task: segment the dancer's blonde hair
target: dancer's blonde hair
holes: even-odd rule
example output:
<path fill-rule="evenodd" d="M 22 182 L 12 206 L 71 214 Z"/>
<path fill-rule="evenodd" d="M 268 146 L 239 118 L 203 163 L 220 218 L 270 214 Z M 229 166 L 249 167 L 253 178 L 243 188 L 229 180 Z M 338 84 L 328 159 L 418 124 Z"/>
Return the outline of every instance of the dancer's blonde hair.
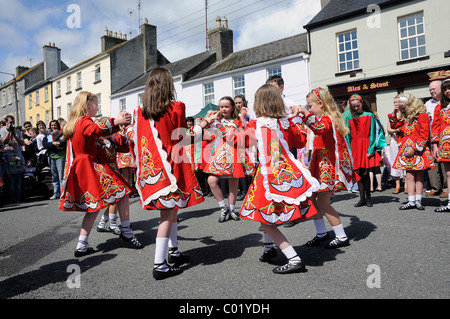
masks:
<path fill-rule="evenodd" d="M 82 117 L 87 114 L 87 101 L 98 100 L 98 98 L 96 95 L 86 91 L 80 91 L 76 97 L 70 111 L 69 119 L 63 130 L 64 137 L 67 139 L 72 137 L 75 125 L 78 120 Z"/>
<path fill-rule="evenodd" d="M 408 108 L 405 114 L 402 110 L 401 114 L 401 118 L 406 121 L 406 122 L 411 123 L 418 118 L 418 116 L 422 113 L 426 113 L 426 109 L 422 100 L 409 93 L 401 93 L 398 97 L 398 104 L 405 104 L 405 103 L 410 106 Z"/>
<path fill-rule="evenodd" d="M 349 133 L 349 129 L 345 123 L 338 106 L 331 94 L 323 88 L 318 88 L 308 93 L 307 98 L 313 99 L 314 101 L 318 102 L 322 101 L 323 109 L 323 113 L 331 118 L 334 124 L 336 130 L 343 136 L 347 135 Z"/>

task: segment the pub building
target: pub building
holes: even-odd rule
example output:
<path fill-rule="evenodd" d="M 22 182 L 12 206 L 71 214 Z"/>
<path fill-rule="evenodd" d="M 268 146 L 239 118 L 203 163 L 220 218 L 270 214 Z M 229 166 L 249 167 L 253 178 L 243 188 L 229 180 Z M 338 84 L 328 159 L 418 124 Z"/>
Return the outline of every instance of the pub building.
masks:
<path fill-rule="evenodd" d="M 347 100 L 351 95 L 356 94 L 360 95 L 371 105 L 371 109 L 378 115 L 383 125 L 387 124 L 387 114 L 391 113 L 393 109 L 393 98 L 399 93 L 405 92 L 410 93 L 423 100 L 424 103 L 430 99 L 429 90 L 429 84 L 433 81 L 438 80 L 442 81 L 450 77 L 450 64 L 432 68 L 396 74 L 392 74 L 374 78 L 370 78 L 354 81 L 348 81 L 327 86 L 333 97 L 338 101 L 343 100 Z"/>

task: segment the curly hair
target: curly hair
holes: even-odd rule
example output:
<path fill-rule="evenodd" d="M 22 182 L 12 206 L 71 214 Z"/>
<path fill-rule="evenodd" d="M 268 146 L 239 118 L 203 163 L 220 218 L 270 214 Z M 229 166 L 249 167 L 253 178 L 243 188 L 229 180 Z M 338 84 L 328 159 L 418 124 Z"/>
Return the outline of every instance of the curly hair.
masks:
<path fill-rule="evenodd" d="M 418 118 L 418 116 L 422 113 L 426 113 L 426 109 L 422 100 L 409 93 L 401 93 L 398 97 L 398 103 L 399 105 L 404 104 L 408 105 L 408 106 L 407 110 L 403 109 L 401 113 L 401 116 L 406 122 L 411 123 Z"/>

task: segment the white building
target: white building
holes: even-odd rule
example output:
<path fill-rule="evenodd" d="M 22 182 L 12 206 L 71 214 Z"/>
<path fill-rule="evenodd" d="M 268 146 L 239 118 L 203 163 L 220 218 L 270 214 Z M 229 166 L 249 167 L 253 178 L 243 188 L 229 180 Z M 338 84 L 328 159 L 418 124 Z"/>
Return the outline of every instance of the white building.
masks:
<path fill-rule="evenodd" d="M 306 33 L 301 34 L 237 52 L 233 52 L 233 31 L 229 29 L 227 21 L 218 18 L 216 28 L 209 31 L 208 35 L 209 39 L 210 50 L 206 52 L 163 66 L 170 70 L 173 76 L 178 99 L 186 104 L 186 116 L 196 115 L 204 107 L 210 103 L 217 105 L 219 100 L 225 96 L 233 97 L 240 93 L 245 95 L 251 107 L 254 98 L 254 94 L 270 75 L 281 75 L 285 83 L 284 95 L 295 102 L 301 104 L 306 102 L 306 94 L 310 91 L 309 78 L 309 59 Z M 148 72 L 124 88 L 112 94 L 111 101 L 111 111 L 114 115 L 119 109 L 125 109 L 131 112 L 135 106 L 140 105 L 145 86 L 145 80 L 148 76 Z"/>

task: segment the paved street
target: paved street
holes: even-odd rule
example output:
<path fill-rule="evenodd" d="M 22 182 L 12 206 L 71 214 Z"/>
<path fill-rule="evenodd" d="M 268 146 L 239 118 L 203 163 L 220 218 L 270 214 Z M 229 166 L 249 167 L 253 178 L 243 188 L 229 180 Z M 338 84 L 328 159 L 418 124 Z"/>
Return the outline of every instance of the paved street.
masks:
<path fill-rule="evenodd" d="M 183 275 L 156 282 L 151 274 L 159 213 L 142 211 L 136 198 L 132 198 L 132 227 L 145 248 L 141 250 L 129 249 L 118 237 L 111 234 L 92 231 L 89 242 L 96 250 L 94 254 L 78 259 L 73 257 L 82 217 L 81 213 L 60 211 L 56 209 L 57 202 L 48 200 L 6 206 L 0 209 L 0 298 L 28 299 L 33 298 L 58 299 L 98 298 L 229 299 L 237 301 L 241 299 L 270 300 L 274 299 L 337 298 L 405 298 L 447 299 L 449 295 L 449 247 L 448 243 L 450 214 L 432 212 L 441 202 L 438 197 L 424 198 L 425 211 L 399 211 L 399 207 L 406 199 L 406 194 L 392 195 L 391 189 L 373 194 L 373 207 L 354 208 L 359 195 L 343 192 L 333 195 L 334 207 L 339 211 L 346 231 L 351 240 L 351 246 L 330 251 L 321 247 L 308 248 L 303 244 L 314 236 L 315 230 L 312 220 L 301 222 L 292 228 L 281 228 L 307 266 L 307 273 L 280 275 L 272 274 L 272 268 L 286 262 L 280 251 L 273 265 L 261 263 L 258 259 L 262 252 L 261 237 L 257 223 L 246 221 L 228 221 L 219 225 L 217 203 L 210 196 L 203 204 L 179 213 L 179 248 L 191 257 L 192 263 L 186 266 Z"/>

